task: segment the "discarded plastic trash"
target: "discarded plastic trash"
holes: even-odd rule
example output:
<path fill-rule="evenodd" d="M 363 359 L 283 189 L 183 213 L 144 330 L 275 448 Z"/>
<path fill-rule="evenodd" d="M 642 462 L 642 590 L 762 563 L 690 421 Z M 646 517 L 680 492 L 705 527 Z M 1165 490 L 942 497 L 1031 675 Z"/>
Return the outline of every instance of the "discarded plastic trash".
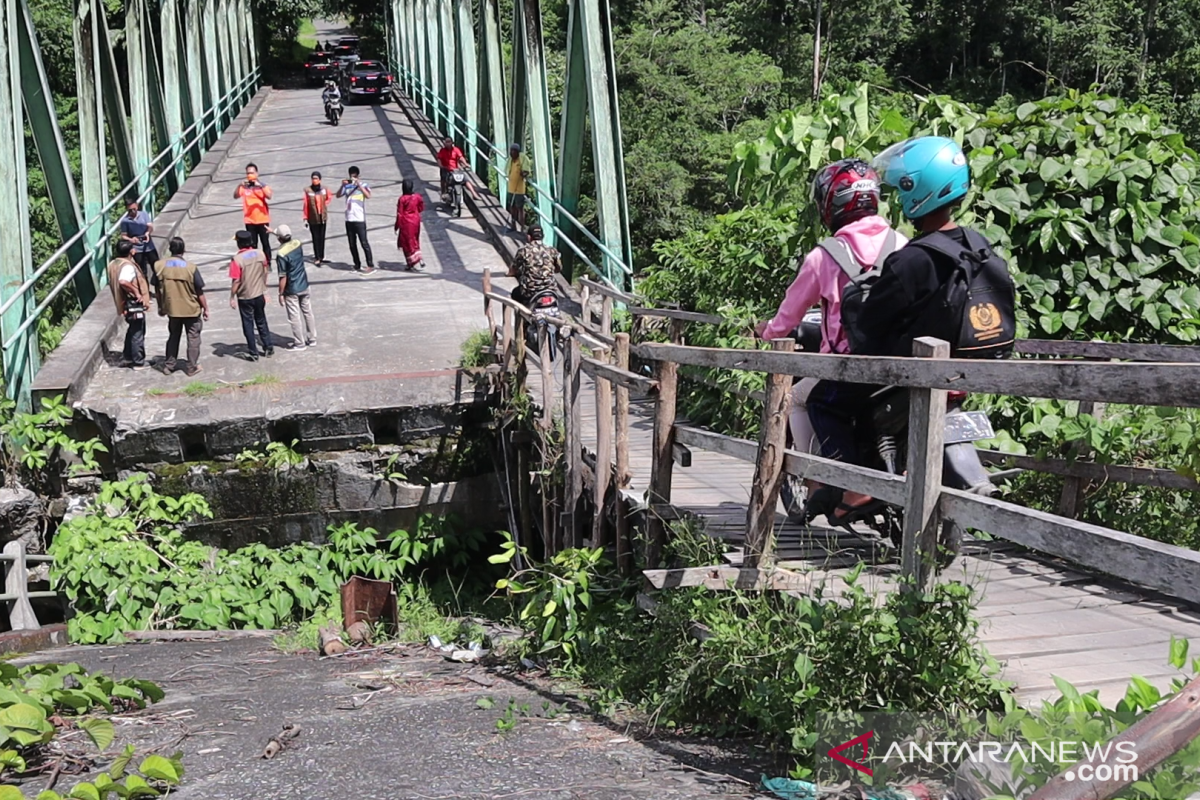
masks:
<path fill-rule="evenodd" d="M 810 782 L 786 778 L 770 778 L 762 776 L 761 781 L 762 787 L 783 800 L 815 800 L 819 797 L 817 785 Z"/>
<path fill-rule="evenodd" d="M 490 651 L 482 647 L 481 643 L 475 642 L 471 642 L 468 649 L 461 649 L 450 646 L 445 646 L 440 650 L 446 654 L 446 658 L 456 662 L 471 663 L 479 661 L 482 657 L 486 656 Z"/>
<path fill-rule="evenodd" d="M 769 778 L 762 775 L 761 782 L 763 788 L 783 800 L 833 800 L 846 796 L 842 791 L 846 784 L 826 790 L 811 782 L 786 778 Z M 928 789 L 924 784 L 917 783 L 901 789 L 886 787 L 873 788 L 865 787 L 856 787 L 854 797 L 860 797 L 866 800 L 929 800 L 930 796 Z"/>

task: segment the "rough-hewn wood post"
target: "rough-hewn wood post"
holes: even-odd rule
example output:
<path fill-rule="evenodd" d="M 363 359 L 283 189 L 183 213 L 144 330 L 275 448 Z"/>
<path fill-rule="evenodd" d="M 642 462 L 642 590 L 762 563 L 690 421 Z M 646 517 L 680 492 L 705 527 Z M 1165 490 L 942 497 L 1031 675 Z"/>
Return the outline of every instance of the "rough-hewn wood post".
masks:
<path fill-rule="evenodd" d="M 780 490 L 788 421 L 788 398 L 792 380 L 790 375 L 769 374 L 766 381 L 762 420 L 757 460 L 747 513 L 747 523 L 743 566 L 750 568 L 770 566 L 774 556 L 774 535 L 775 513 Z M 794 339 L 774 339 L 771 344 L 772 351 L 793 352 L 795 348 Z"/>
<path fill-rule="evenodd" d="M 585 283 L 582 287 L 580 295 L 581 318 L 584 328 L 589 331 L 592 327 L 592 319 L 590 311 L 590 287 Z"/>
<path fill-rule="evenodd" d="M 646 568 L 657 568 L 666 540 L 666 527 L 661 515 L 665 507 L 670 504 L 673 460 L 672 455 L 676 410 L 678 365 L 670 361 L 660 361 L 656 363 L 655 376 L 658 383 L 653 430 L 652 466 L 648 496 L 649 512 L 648 516 Z"/>
<path fill-rule="evenodd" d="M 515 380 L 516 392 L 523 393 L 527 392 L 527 384 L 528 364 L 526 356 L 526 338 L 527 322 L 521 314 L 514 312 L 515 320 L 514 342 L 516 379 Z"/>
<path fill-rule="evenodd" d="M 605 501 L 610 483 L 613 441 L 612 383 L 598 374 L 594 379 L 596 419 L 596 457 L 595 476 L 593 486 L 593 503 L 594 511 L 591 548 L 606 547 L 606 524 Z M 607 352 L 600 358 L 607 361 Z"/>
<path fill-rule="evenodd" d="M 629 524 L 622 492 L 629 487 L 631 479 L 629 461 L 629 432 L 630 428 L 629 389 L 618 384 L 616 390 L 615 456 L 616 460 L 615 473 L 616 490 L 615 517 L 616 558 L 619 572 L 624 575 L 631 574 L 633 566 L 629 533 Z M 616 366 L 624 370 L 629 370 L 630 350 L 630 336 L 626 333 L 617 333 L 616 338 Z"/>
<path fill-rule="evenodd" d="M 548 326 L 538 326 L 539 352 L 540 369 L 542 386 L 541 397 L 543 410 L 541 424 L 542 429 L 547 432 L 551 430 L 552 426 L 553 392 L 553 382 L 551 360 L 552 344 Z"/>
<path fill-rule="evenodd" d="M 490 295 L 492 288 L 490 268 L 485 268 L 483 275 L 484 311 L 488 323 L 489 333 L 489 344 L 494 347 L 496 343 L 496 325 L 493 314 Z"/>
<path fill-rule="evenodd" d="M 933 573 L 936 558 L 937 536 L 939 519 L 937 509 L 941 489 L 944 452 L 944 433 L 947 391 L 943 389 L 910 388 L 906 490 L 906 502 L 902 532 L 902 575 L 913 580 L 905 585 L 912 590 L 922 591 Z M 927 358 L 949 358 L 949 346 L 947 342 L 929 337 L 921 337 L 913 342 L 913 356 Z"/>
<path fill-rule="evenodd" d="M 601 332 L 606 336 L 612 336 L 612 323 L 613 297 L 606 295 L 602 298 L 601 315 Z"/>
<path fill-rule="evenodd" d="M 1066 476 L 1058 504 L 1057 513 L 1061 516 L 1072 518 L 1077 518 L 1084 493 L 1089 485 L 1088 481 L 1082 478 L 1071 476 Z M 1078 415 L 1090 414 L 1099 421 L 1103 418 L 1105 406 L 1103 402 L 1087 401 L 1080 401 L 1078 409 Z M 1088 442 L 1075 442 L 1071 448 L 1070 461 L 1085 460 L 1091 455 L 1092 448 Z"/>
<path fill-rule="evenodd" d="M 583 486 L 582 453 L 582 412 L 580 399 L 581 377 L 580 367 L 582 355 L 578 337 L 572 335 L 563 347 L 564 397 L 564 459 L 566 467 L 566 482 L 564 494 L 564 539 L 566 548 L 577 548 L 582 546 L 582 528 L 579 509 Z"/>
<path fill-rule="evenodd" d="M 514 310 L 511 306 L 504 305 L 502 313 L 501 362 L 505 372 L 509 371 L 512 367 L 512 349 L 514 330 Z"/>

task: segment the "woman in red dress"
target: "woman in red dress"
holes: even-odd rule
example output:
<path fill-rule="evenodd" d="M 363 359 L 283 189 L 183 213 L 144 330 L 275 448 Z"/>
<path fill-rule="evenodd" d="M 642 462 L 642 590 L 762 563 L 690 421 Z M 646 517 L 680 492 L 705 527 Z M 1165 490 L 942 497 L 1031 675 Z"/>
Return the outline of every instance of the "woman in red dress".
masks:
<path fill-rule="evenodd" d="M 402 183 L 402 195 L 398 201 L 394 230 L 398 232 L 397 244 L 406 257 L 406 270 L 411 271 L 422 268 L 423 262 L 420 247 L 420 237 L 421 215 L 425 207 L 423 198 L 414 191 L 412 179 L 405 179 Z"/>

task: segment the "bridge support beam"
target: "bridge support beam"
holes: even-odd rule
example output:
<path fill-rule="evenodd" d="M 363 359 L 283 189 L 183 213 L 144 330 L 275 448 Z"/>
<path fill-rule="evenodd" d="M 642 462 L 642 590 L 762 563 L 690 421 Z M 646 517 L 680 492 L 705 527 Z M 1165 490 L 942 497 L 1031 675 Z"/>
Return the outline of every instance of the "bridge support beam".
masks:
<path fill-rule="evenodd" d="M 498 0 L 480 0 L 479 36 L 483 51 L 479 64 L 479 109 L 478 118 L 483 130 L 490 136 L 495 149 L 476 165 L 476 170 L 482 175 L 490 177 L 489 163 L 502 168 L 507 145 L 508 116 L 504 89 L 505 83 L 501 45 Z M 507 184 L 503 177 L 497 175 L 497 194 L 502 204 L 507 205 Z"/>
<path fill-rule="evenodd" d="M 559 160 L 559 202 L 572 216 L 577 213 L 582 172 L 585 121 L 590 121 L 595 193 L 601 241 L 610 252 L 620 255 L 629 265 L 631 249 L 614 57 L 612 47 L 612 28 L 607 0 L 571 0 L 569 17 L 566 86 L 563 108 Z M 603 278 L 618 289 L 625 289 L 626 276 L 620 264 L 611 255 L 601 254 Z M 559 213 L 557 225 L 569 231 L 574 224 Z M 574 253 L 564 252 L 564 269 L 571 275 L 567 257 Z"/>
<path fill-rule="evenodd" d="M 20 71 L 23 101 L 45 180 L 48 196 L 54 211 L 59 232 L 64 242 L 76 239 L 66 252 L 70 263 L 77 263 L 85 257 L 88 248 L 82 237 L 77 238 L 83 227 L 80 205 L 61 130 L 58 123 L 47 76 L 43 63 L 31 12 L 25 0 L 19 0 L 21 23 L 16 33 L 20 46 Z M 85 307 L 95 298 L 97 286 L 91 270 L 79 269 L 74 280 L 74 287 L 81 306 Z"/>
<path fill-rule="evenodd" d="M 466 121 L 462 141 L 471 164 L 479 164 L 479 145 L 477 133 L 479 124 L 478 111 L 477 59 L 473 31 L 471 8 L 471 0 L 451 0 L 454 4 L 454 49 L 457 56 L 454 62 L 454 83 L 455 111 L 461 119 Z"/>
<path fill-rule="evenodd" d="M 0 335 L 6 341 L 13 337 L 32 311 L 34 300 L 32 294 L 20 292 L 20 288 L 30 275 L 32 258 L 29 232 L 27 187 L 19 37 L 24 24 L 19 4 L 9 0 L 4 6 L 3 28 L 0 32 L 0 186 L 17 189 L 15 197 L 0 205 L 0 294 L 0 303 L 5 303 L 15 296 L 15 300 L 0 317 Z M 4 383 L 9 396 L 17 399 L 21 407 L 29 409 L 29 393 L 38 358 L 35 336 L 27 329 L 4 350 Z"/>
<path fill-rule="evenodd" d="M 533 210 L 545 228 L 546 244 L 555 245 L 553 201 L 556 197 L 554 171 L 554 156 L 541 19 L 540 0 L 515 0 L 513 29 L 514 37 L 512 109 L 510 115 L 511 141 L 524 145 L 531 140 L 532 173 L 538 186 Z"/>

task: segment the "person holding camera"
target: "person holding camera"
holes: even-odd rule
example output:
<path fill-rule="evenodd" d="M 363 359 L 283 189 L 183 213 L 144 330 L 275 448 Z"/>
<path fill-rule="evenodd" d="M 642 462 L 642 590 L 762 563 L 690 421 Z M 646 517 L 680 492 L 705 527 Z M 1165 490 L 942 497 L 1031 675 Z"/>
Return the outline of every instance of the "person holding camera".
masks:
<path fill-rule="evenodd" d="M 338 197 L 345 198 L 345 226 L 354 268 L 362 274 L 369 275 L 375 272 L 373 254 L 367 239 L 367 226 L 365 214 L 365 200 L 371 198 L 371 190 L 368 184 L 360 178 L 360 169 L 356 166 L 351 166 L 348 171 L 348 178 L 342 180 L 341 186 L 338 191 Z M 366 270 L 362 268 L 358 246 L 360 242 L 366 259 Z"/>
<path fill-rule="evenodd" d="M 160 259 L 157 250 L 152 240 L 153 226 L 150 216 L 147 212 L 140 210 L 140 204 L 136 198 L 130 198 L 127 202 L 127 214 L 121 217 L 119 224 L 119 238 L 133 243 L 132 257 L 149 281 L 153 269 L 153 265 Z"/>
<path fill-rule="evenodd" d="M 116 258 L 109 262 L 107 269 L 109 282 L 118 314 L 124 318 L 127 326 L 124 342 L 122 366 L 138 370 L 145 369 L 145 349 L 146 313 L 150 306 L 150 289 L 145 275 L 132 258 L 134 242 L 122 238 L 116 245 Z"/>
<path fill-rule="evenodd" d="M 260 181 L 256 164 L 250 162 L 246 167 L 246 179 L 235 188 L 234 197 L 242 200 L 243 205 L 244 227 L 257 241 L 268 264 L 271 262 L 270 223 L 269 202 L 273 195 L 272 189 Z"/>

